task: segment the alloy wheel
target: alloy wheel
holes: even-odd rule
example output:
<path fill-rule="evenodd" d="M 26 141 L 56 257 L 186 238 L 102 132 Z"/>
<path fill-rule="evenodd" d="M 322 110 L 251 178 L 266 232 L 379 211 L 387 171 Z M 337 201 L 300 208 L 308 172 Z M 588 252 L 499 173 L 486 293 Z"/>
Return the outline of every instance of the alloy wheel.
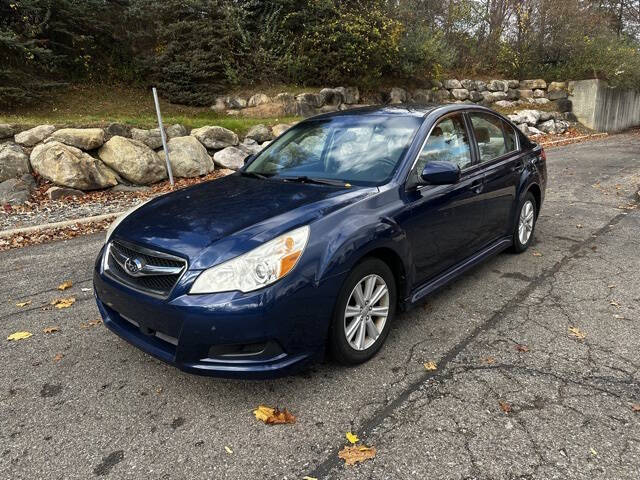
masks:
<path fill-rule="evenodd" d="M 344 332 L 346 340 L 353 349 L 361 351 L 371 347 L 377 340 L 384 328 L 389 312 L 389 289 L 383 278 L 375 274 L 370 274 L 360 280 L 353 289 L 348 299 L 344 314 Z"/>
<path fill-rule="evenodd" d="M 531 201 L 527 200 L 522 206 L 519 218 L 518 231 L 518 239 L 522 245 L 526 245 L 532 233 L 534 224 L 534 215 L 535 217 L 534 207 Z"/>

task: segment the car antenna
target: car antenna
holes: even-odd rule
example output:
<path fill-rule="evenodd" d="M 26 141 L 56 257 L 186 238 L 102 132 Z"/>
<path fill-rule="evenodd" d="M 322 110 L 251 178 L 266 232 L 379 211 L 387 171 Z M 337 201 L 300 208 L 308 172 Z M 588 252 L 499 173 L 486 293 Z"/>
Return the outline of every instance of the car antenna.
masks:
<path fill-rule="evenodd" d="M 174 181 L 171 164 L 170 165 L 169 154 L 166 139 L 166 134 L 163 125 L 160 108 L 159 101 L 156 88 L 152 87 L 153 96 L 156 110 L 158 123 L 162 141 L 163 149 L 165 154 L 166 166 L 170 182 L 171 188 L 174 189 Z"/>

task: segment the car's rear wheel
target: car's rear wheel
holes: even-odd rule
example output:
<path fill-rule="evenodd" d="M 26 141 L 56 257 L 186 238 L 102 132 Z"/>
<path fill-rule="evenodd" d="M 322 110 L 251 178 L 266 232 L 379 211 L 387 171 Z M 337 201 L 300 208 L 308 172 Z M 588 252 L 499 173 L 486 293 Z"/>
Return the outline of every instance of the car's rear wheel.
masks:
<path fill-rule="evenodd" d="M 515 229 L 513 236 L 513 250 L 518 253 L 524 252 L 529 246 L 533 240 L 535 225 L 537 219 L 536 214 L 536 202 L 535 198 L 531 192 L 528 192 L 521 201 L 519 205 L 518 214 Z"/>
<path fill-rule="evenodd" d="M 336 361 L 348 365 L 359 364 L 372 358 L 386 340 L 395 311 L 396 299 L 396 288 L 393 274 L 387 264 L 376 258 L 368 258 L 356 266 L 349 275 L 339 295 L 334 311 L 330 334 L 330 348 Z"/>

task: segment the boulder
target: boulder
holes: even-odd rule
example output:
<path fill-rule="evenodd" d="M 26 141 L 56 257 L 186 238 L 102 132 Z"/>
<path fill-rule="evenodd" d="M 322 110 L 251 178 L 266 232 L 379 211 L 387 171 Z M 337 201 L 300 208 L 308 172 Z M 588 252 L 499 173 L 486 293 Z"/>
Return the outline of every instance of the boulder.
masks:
<path fill-rule="evenodd" d="M 259 143 L 264 143 L 262 142 L 268 141 L 274 138 L 274 135 L 270 129 L 266 126 L 262 124 L 258 124 L 250 128 L 246 135 L 246 137 L 254 140 Z"/>
<path fill-rule="evenodd" d="M 124 137 L 131 138 L 131 128 L 123 124 L 113 122 L 109 124 L 105 129 L 105 142 L 114 136 L 120 136 Z"/>
<path fill-rule="evenodd" d="M 529 129 L 529 135 L 531 136 L 535 136 L 542 135 L 543 133 L 543 132 L 536 128 L 532 126 L 530 126 Z"/>
<path fill-rule="evenodd" d="M 175 177 L 195 177 L 207 174 L 214 170 L 214 164 L 205 147 L 194 136 L 184 136 L 180 137 L 174 137 L 167 142 L 167 146 L 172 172 Z M 158 155 L 160 162 L 165 162 L 164 152 L 160 151 Z"/>
<path fill-rule="evenodd" d="M 528 89 L 532 90 L 539 89 L 546 89 L 547 87 L 545 80 L 541 79 L 531 79 L 529 80 L 521 80 L 519 83 L 520 89 Z"/>
<path fill-rule="evenodd" d="M 529 98 L 533 98 L 533 90 L 529 89 L 518 89 L 519 98 L 524 99 Z"/>
<path fill-rule="evenodd" d="M 547 96 L 548 100 L 556 100 L 563 99 L 568 97 L 568 95 L 567 91 L 563 90 L 556 90 L 552 91 L 548 91 Z"/>
<path fill-rule="evenodd" d="M 530 126 L 535 126 L 540 119 L 541 112 L 534 110 L 521 110 L 512 114 L 507 116 L 513 123 L 518 124 L 526 124 Z"/>
<path fill-rule="evenodd" d="M 237 96 L 228 96 L 224 98 L 224 100 L 227 107 L 227 108 L 232 109 L 241 109 L 247 107 L 247 100 L 241 97 Z"/>
<path fill-rule="evenodd" d="M 560 99 L 554 102 L 558 111 L 561 112 L 571 112 L 572 110 L 572 104 L 571 100 L 565 99 Z"/>
<path fill-rule="evenodd" d="M 216 150 L 225 148 L 231 146 L 237 145 L 239 142 L 238 136 L 232 131 L 223 127 L 217 126 L 205 126 L 191 130 L 191 136 L 195 137 L 207 148 Z"/>
<path fill-rule="evenodd" d="M 162 147 L 162 140 L 159 128 L 152 129 L 146 130 L 147 129 L 132 128 L 131 131 L 132 138 L 137 141 L 143 143 L 152 149 L 157 149 Z"/>
<path fill-rule="evenodd" d="M 455 100 L 466 100 L 469 96 L 469 91 L 466 89 L 461 89 L 455 89 L 451 90 L 451 94 Z"/>
<path fill-rule="evenodd" d="M 480 80 L 476 80 L 476 90 L 480 92 L 485 91 L 487 90 L 487 86 L 486 82 Z"/>
<path fill-rule="evenodd" d="M 519 80 L 506 80 L 507 84 L 509 89 L 518 89 L 519 87 Z"/>
<path fill-rule="evenodd" d="M 238 146 L 238 148 L 244 151 L 248 154 L 255 154 L 259 152 L 262 148 L 260 144 L 251 138 L 245 138 Z M 267 143 L 269 142 L 264 142 Z"/>
<path fill-rule="evenodd" d="M 28 157 L 20 146 L 12 142 L 8 142 L 0 145 L 0 183 L 10 178 L 14 178 L 29 173 L 29 159 Z"/>
<path fill-rule="evenodd" d="M 462 87 L 470 91 L 476 90 L 476 82 L 473 80 L 468 79 L 464 79 L 460 82 L 462 86 Z"/>
<path fill-rule="evenodd" d="M 15 134 L 14 138 L 16 143 L 29 147 L 35 145 L 51 135 L 56 129 L 56 127 L 52 125 L 41 125 L 31 129 Z"/>
<path fill-rule="evenodd" d="M 545 122 L 552 119 L 555 119 L 554 112 L 548 112 L 540 111 L 540 116 L 538 121 L 541 122 Z"/>
<path fill-rule="evenodd" d="M 26 203 L 31 198 L 31 190 L 28 184 L 24 180 L 17 178 L 11 178 L 4 181 L 0 182 L 0 205 L 17 205 Z"/>
<path fill-rule="evenodd" d="M 552 134 L 556 133 L 555 120 L 552 119 L 541 123 L 537 125 L 537 128 L 543 132 L 550 134 Z"/>
<path fill-rule="evenodd" d="M 521 124 L 517 125 L 518 129 L 524 134 L 528 136 L 530 132 L 529 127 L 526 123 Z"/>
<path fill-rule="evenodd" d="M 278 124 L 272 127 L 272 132 L 274 137 L 278 137 L 292 126 L 288 124 Z"/>
<path fill-rule="evenodd" d="M 507 92 L 507 98 L 510 100 L 517 100 L 521 97 L 520 96 L 519 90 L 513 89 L 510 88 Z"/>
<path fill-rule="evenodd" d="M 548 85 L 547 92 L 566 91 L 567 89 L 567 82 L 552 82 Z"/>
<path fill-rule="evenodd" d="M 337 106 L 341 105 L 344 101 L 343 95 L 338 89 L 330 88 L 323 88 L 319 92 L 323 99 L 322 105 L 326 105 Z"/>
<path fill-rule="evenodd" d="M 502 92 L 506 93 L 507 92 L 509 87 L 507 82 L 502 80 L 492 80 L 487 84 L 487 89 L 491 92 Z"/>
<path fill-rule="evenodd" d="M 430 82 L 430 86 L 436 89 L 442 89 L 443 87 L 443 83 L 440 81 L 435 79 L 431 79 Z"/>
<path fill-rule="evenodd" d="M 543 98 L 546 96 L 546 92 L 544 90 L 540 89 L 537 89 L 533 90 L 533 98 Z"/>
<path fill-rule="evenodd" d="M 225 102 L 224 97 L 217 97 L 214 104 L 209 108 L 212 110 L 221 113 L 227 110 L 227 106 Z"/>
<path fill-rule="evenodd" d="M 495 101 L 494 106 L 501 108 L 512 108 L 517 105 L 516 104 L 515 102 L 506 100 L 500 100 L 496 102 Z"/>
<path fill-rule="evenodd" d="M 165 162 L 147 145 L 140 141 L 123 137 L 115 136 L 108 141 L 99 149 L 98 154 L 101 160 L 128 181 L 138 184 L 150 184 L 167 178 Z"/>
<path fill-rule="evenodd" d="M 47 197 L 51 200 L 55 201 L 70 197 L 80 197 L 84 195 L 84 192 L 76 189 L 63 187 L 54 186 L 49 188 L 46 192 Z"/>
<path fill-rule="evenodd" d="M 565 133 L 568 129 L 570 125 L 569 122 L 561 120 L 556 120 L 555 123 L 556 133 L 559 134 Z"/>
<path fill-rule="evenodd" d="M 425 104 L 433 102 L 434 98 L 434 93 L 432 90 L 418 89 L 413 92 L 412 98 L 413 97 L 413 102 Z"/>
<path fill-rule="evenodd" d="M 356 87 L 337 87 L 336 90 L 341 93 L 344 103 L 351 105 L 358 104 L 360 97 L 359 89 Z"/>
<path fill-rule="evenodd" d="M 13 137 L 15 133 L 15 129 L 12 125 L 8 124 L 4 124 L 0 123 L 0 140 L 6 138 Z"/>
<path fill-rule="evenodd" d="M 56 141 L 51 141 L 36 146 L 32 151 L 30 157 L 30 162 L 33 169 L 37 174 L 51 181 L 56 185 L 74 188 L 82 190 L 94 190 L 113 186 L 118 183 L 118 178 L 115 172 L 108 167 L 101 161 L 84 152 L 76 147 L 66 145 Z"/>
<path fill-rule="evenodd" d="M 396 104 L 405 103 L 409 100 L 409 96 L 406 90 L 402 88 L 398 87 L 393 87 L 389 94 L 389 99 L 391 104 Z"/>
<path fill-rule="evenodd" d="M 174 124 L 170 126 L 165 128 L 165 134 L 168 139 L 179 137 L 187 136 L 188 134 L 187 128 L 183 125 L 179 124 Z"/>
<path fill-rule="evenodd" d="M 444 88 L 449 90 L 462 88 L 462 85 L 460 81 L 456 79 L 448 79 L 443 81 L 443 86 Z"/>
<path fill-rule="evenodd" d="M 543 97 L 541 98 L 536 98 L 532 99 L 533 103 L 537 105 L 545 105 L 550 103 L 551 101 L 548 99 Z"/>
<path fill-rule="evenodd" d="M 291 115 L 296 115 L 298 111 L 297 108 L 297 103 L 279 103 L 274 101 L 274 102 L 263 104 L 253 107 L 248 107 L 242 110 L 237 111 L 243 116 L 254 118 L 270 118 Z"/>
<path fill-rule="evenodd" d="M 477 103 L 483 101 L 484 97 L 481 92 L 477 91 L 473 90 L 475 91 L 470 91 L 469 98 L 472 101 Z"/>
<path fill-rule="evenodd" d="M 435 100 L 438 102 L 443 102 L 449 100 L 451 97 L 450 91 L 446 89 L 439 89 L 441 90 L 437 90 L 434 94 Z"/>
<path fill-rule="evenodd" d="M 247 106 L 249 107 L 253 107 L 271 102 L 271 99 L 265 94 L 261 93 L 257 93 L 252 96 L 248 99 Z"/>
<path fill-rule="evenodd" d="M 507 93 L 500 91 L 483 91 L 485 92 L 481 92 L 483 99 L 484 102 L 489 104 L 494 103 L 501 100 L 505 100 L 507 97 Z"/>
<path fill-rule="evenodd" d="M 214 163 L 221 167 L 233 170 L 238 170 L 244 166 L 244 161 L 248 154 L 243 149 L 231 146 L 215 153 L 213 157 Z"/>
<path fill-rule="evenodd" d="M 314 93 L 301 93 L 296 96 L 295 99 L 298 104 L 308 105 L 310 107 L 314 108 L 318 108 L 322 106 L 324 101 L 324 96 Z"/>
<path fill-rule="evenodd" d="M 291 93 L 285 92 L 283 92 L 276 95 L 273 100 L 274 103 L 287 104 L 291 104 L 295 103 L 295 98 Z"/>
<path fill-rule="evenodd" d="M 54 132 L 50 138 L 61 143 L 79 148 L 83 150 L 92 150 L 98 148 L 104 144 L 105 138 L 105 133 L 103 129 L 99 128 L 64 128 Z"/>

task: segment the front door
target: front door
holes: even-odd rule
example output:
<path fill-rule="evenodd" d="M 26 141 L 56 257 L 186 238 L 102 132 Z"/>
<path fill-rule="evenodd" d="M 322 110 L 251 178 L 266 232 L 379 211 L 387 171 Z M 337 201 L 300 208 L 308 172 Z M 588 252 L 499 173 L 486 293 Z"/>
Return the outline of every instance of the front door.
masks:
<path fill-rule="evenodd" d="M 450 185 L 428 185 L 420 186 L 407 192 L 407 200 L 410 204 L 411 213 L 405 221 L 404 227 L 411 245 L 415 268 L 414 276 L 417 285 L 443 272 L 472 254 L 478 247 L 478 235 L 483 219 L 483 209 L 479 198 L 484 186 L 484 177 L 474 166 L 470 137 L 462 114 L 452 114 L 439 121 L 432 130 L 419 155 L 410 177 L 416 178 L 422 171 L 428 161 L 446 161 L 458 165 L 462 172 L 460 182 Z"/>

